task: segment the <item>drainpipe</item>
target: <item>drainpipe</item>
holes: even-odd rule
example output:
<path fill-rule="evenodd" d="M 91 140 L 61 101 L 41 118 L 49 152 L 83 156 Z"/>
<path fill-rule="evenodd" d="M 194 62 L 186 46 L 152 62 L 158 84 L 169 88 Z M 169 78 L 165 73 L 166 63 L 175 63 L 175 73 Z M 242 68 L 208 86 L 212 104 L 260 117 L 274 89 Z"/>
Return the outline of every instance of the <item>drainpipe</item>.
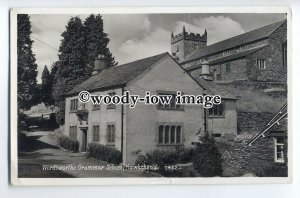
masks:
<path fill-rule="evenodd" d="M 207 110 L 208 109 L 204 108 L 204 131 L 207 132 Z M 205 94 L 204 95 L 205 97 Z"/>
<path fill-rule="evenodd" d="M 123 143 L 124 133 L 123 135 L 124 131 L 123 133 L 124 119 L 124 104 L 121 104 L 121 150 L 122 162 L 123 164 Z M 124 95 L 124 87 L 122 87 L 122 95 Z"/>

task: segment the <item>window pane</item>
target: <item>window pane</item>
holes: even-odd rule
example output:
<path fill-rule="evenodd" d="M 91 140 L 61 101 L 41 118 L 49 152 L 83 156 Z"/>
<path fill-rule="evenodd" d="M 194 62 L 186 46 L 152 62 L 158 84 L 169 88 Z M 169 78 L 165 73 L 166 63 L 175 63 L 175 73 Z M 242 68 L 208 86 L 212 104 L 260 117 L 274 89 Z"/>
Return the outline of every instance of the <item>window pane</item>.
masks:
<path fill-rule="evenodd" d="M 111 142 L 111 125 L 108 125 L 107 128 L 107 142 Z"/>
<path fill-rule="evenodd" d="M 177 126 L 176 129 L 177 127 L 176 132 L 176 143 L 181 143 L 182 142 L 181 139 L 181 126 Z"/>
<path fill-rule="evenodd" d="M 112 125 L 112 142 L 115 142 L 115 127 L 116 126 Z"/>
<path fill-rule="evenodd" d="M 170 126 L 165 126 L 165 142 L 166 144 L 169 143 L 169 136 Z"/>
<path fill-rule="evenodd" d="M 219 105 L 218 106 L 218 111 L 219 109 L 218 115 L 221 116 L 223 115 L 223 105 L 221 104 Z"/>
<path fill-rule="evenodd" d="M 175 98 L 176 96 L 172 94 L 172 97 L 170 101 L 170 106 L 171 108 L 175 108 Z"/>
<path fill-rule="evenodd" d="M 170 143 L 173 144 L 171 143 L 175 143 L 175 133 L 176 127 L 175 126 L 171 126 L 171 139 Z"/>
<path fill-rule="evenodd" d="M 209 108 L 209 115 L 213 115 L 213 108 Z"/>
<path fill-rule="evenodd" d="M 218 105 L 214 105 L 213 108 L 213 112 L 214 110 L 213 114 L 214 116 L 218 115 Z"/>
<path fill-rule="evenodd" d="M 283 144 L 284 142 L 284 138 L 282 137 L 278 137 L 276 138 L 277 140 L 277 144 L 280 143 L 278 144 Z"/>
<path fill-rule="evenodd" d="M 164 127 L 165 126 L 161 125 L 159 127 L 159 144 L 162 144 L 163 142 L 163 134 L 164 130 L 163 132 L 164 128 Z"/>

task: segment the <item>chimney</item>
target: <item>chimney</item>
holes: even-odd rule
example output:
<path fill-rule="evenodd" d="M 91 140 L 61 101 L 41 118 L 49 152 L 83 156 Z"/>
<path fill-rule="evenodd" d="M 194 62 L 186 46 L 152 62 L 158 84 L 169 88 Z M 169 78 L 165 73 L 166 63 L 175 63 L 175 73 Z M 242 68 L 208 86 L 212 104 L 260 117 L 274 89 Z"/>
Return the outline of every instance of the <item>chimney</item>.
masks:
<path fill-rule="evenodd" d="M 99 56 L 95 58 L 93 72 L 92 70 L 92 75 L 96 75 L 97 74 L 102 70 L 106 69 L 107 67 L 105 59 L 106 58 L 102 55 L 97 55 Z"/>
<path fill-rule="evenodd" d="M 210 72 L 210 69 L 208 61 L 203 61 L 202 64 L 202 74 L 200 75 L 204 80 L 211 81 L 213 80 L 212 76 Z"/>

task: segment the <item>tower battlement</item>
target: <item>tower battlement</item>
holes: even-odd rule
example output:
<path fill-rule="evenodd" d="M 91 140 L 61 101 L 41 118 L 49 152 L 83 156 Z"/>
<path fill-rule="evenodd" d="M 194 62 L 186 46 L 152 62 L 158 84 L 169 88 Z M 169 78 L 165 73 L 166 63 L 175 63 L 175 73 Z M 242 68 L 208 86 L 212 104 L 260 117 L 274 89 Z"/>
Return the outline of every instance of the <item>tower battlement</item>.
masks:
<path fill-rule="evenodd" d="M 207 33 L 206 28 L 202 35 L 193 33 L 189 33 L 185 31 L 185 27 L 183 25 L 183 31 L 179 34 L 174 36 L 173 32 L 172 31 L 171 38 L 171 52 L 173 57 L 180 62 L 196 50 L 207 46 Z"/>
<path fill-rule="evenodd" d="M 205 31 L 201 36 L 198 32 L 197 34 L 193 33 L 189 33 L 185 31 L 185 27 L 183 25 L 183 29 L 182 33 L 179 34 L 174 36 L 173 32 L 172 31 L 171 38 L 171 44 L 175 43 L 182 40 L 190 40 L 194 41 L 207 42 L 207 32 L 205 28 Z"/>

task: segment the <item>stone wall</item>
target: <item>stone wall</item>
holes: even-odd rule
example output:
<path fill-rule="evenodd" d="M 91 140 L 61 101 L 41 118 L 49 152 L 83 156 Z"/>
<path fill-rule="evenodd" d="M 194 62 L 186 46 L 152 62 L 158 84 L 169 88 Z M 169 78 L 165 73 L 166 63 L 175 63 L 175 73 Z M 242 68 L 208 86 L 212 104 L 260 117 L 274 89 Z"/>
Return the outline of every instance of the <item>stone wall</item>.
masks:
<path fill-rule="evenodd" d="M 230 71 L 226 71 L 226 63 L 221 63 L 216 65 L 212 65 L 210 68 L 210 72 L 214 75 L 214 71 L 215 72 L 218 74 L 220 74 L 221 78 L 220 80 L 229 81 L 245 79 L 248 79 L 247 72 L 247 59 L 243 58 L 235 60 L 226 62 L 229 64 L 230 64 Z"/>
<path fill-rule="evenodd" d="M 268 122 L 274 115 L 273 113 L 265 112 L 238 112 L 237 115 L 238 130 L 238 134 L 246 134 L 253 135 L 259 133 L 264 127 Z"/>
<path fill-rule="evenodd" d="M 287 24 L 283 25 L 274 32 L 268 39 L 268 42 L 270 44 L 266 47 L 246 57 L 249 59 L 248 69 L 252 70 L 253 76 L 252 75 L 253 80 L 264 81 L 286 81 L 287 73 L 287 67 L 284 67 L 283 62 L 283 53 L 282 48 L 285 41 L 286 43 L 287 37 L 287 29 L 286 25 Z M 258 59 L 265 59 L 266 61 L 266 67 L 265 69 L 261 69 L 257 68 L 256 61 Z"/>
<path fill-rule="evenodd" d="M 285 163 L 278 163 L 274 162 L 274 150 L 273 137 L 267 134 L 265 138 L 260 138 L 250 146 L 244 141 L 228 142 L 217 142 L 217 146 L 222 156 L 223 162 L 223 176 L 241 176 L 246 175 L 250 176 L 261 175 L 269 169 L 270 170 L 277 168 L 287 169 L 287 138 L 285 141 L 285 145 L 284 149 L 285 153 Z"/>

